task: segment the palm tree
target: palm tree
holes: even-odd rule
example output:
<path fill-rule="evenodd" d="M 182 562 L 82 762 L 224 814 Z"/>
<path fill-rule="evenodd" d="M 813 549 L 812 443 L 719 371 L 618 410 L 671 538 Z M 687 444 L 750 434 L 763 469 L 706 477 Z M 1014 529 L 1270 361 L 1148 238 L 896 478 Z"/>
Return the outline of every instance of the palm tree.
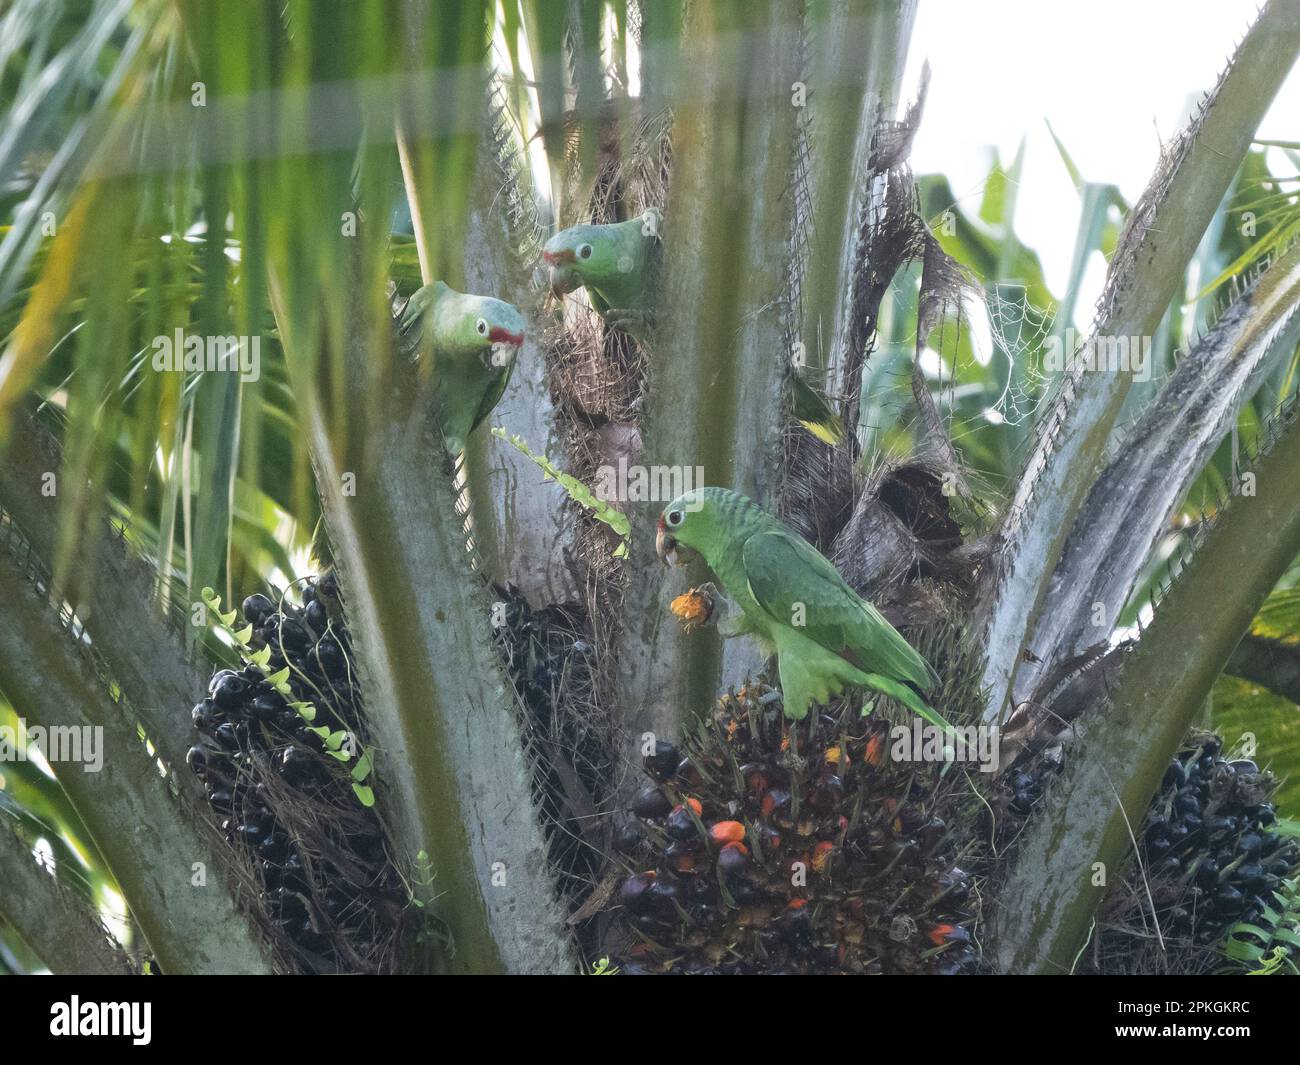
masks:
<path fill-rule="evenodd" d="M 1295 191 L 1260 169 L 1253 133 L 1300 49 L 1298 0 L 1270 0 L 1108 244 L 1109 192 L 1080 180 L 1082 249 L 1108 247 L 1109 271 L 1092 338 L 1153 337 L 1183 353 L 1159 387 L 1135 391 L 1132 365 L 1017 381 L 1036 413 L 1012 425 L 982 417 L 1003 384 L 992 367 L 927 378 L 921 354 L 931 344 L 948 367 L 972 364 L 962 319 L 972 294 L 1018 272 L 1026 254 L 1012 239 L 989 243 L 969 218 L 942 227 L 943 188 L 914 182 L 905 162 L 922 100 L 894 118 L 915 5 L 907 0 L 615 0 L 217 4 L 199 0 L 14 1 L 3 16 L 0 286 L 0 422 L 5 428 L 0 483 L 0 691 L 27 725 L 102 727 L 103 772 L 6 762 L 0 801 L 18 834 L 1 838 L 0 914 L 19 964 L 109 971 L 124 966 L 120 943 L 165 973 L 301 969 L 262 901 L 270 874 L 221 837 L 209 790 L 181 766 L 194 739 L 185 709 L 204 693 L 208 671 L 256 653 L 225 605 L 328 565 L 338 582 L 364 756 L 330 747 L 383 823 L 382 875 L 401 884 L 384 950 L 351 968 L 569 973 L 625 946 L 611 896 L 628 871 L 615 847 L 642 751 L 706 725 L 718 693 L 761 680 L 754 650 L 673 625 L 668 605 L 687 585 L 664 577 L 652 550 L 655 504 L 600 505 L 588 492 L 601 466 L 695 469 L 756 499 L 803 533 L 945 665 L 944 712 L 954 723 L 998 725 L 1023 767 L 1065 738 L 1065 767 L 988 883 L 992 901 L 978 919 L 988 967 L 1045 973 L 1074 966 L 1104 894 L 1080 869 L 1125 869 L 1138 825 L 1227 663 L 1250 675 L 1238 645 L 1300 553 L 1300 440 L 1289 395 L 1299 326 Z M 534 323 L 492 424 L 447 461 L 430 410 L 427 375 L 396 342 L 393 301 L 434 280 L 516 303 Z M 541 242 L 557 225 L 628 218 L 664 208 L 661 304 L 643 341 L 602 323 L 580 297 L 551 304 L 534 274 Z M 1258 195 L 1262 233 L 1240 244 L 1232 293 L 1211 319 L 1185 310 L 1187 277 L 1233 193 Z M 158 340 L 176 333 L 259 340 L 256 373 L 160 369 Z M 794 373 L 827 395 L 853 432 L 839 447 L 821 443 L 788 416 Z M 882 402 L 896 329 L 915 335 L 902 412 Z M 1248 420 L 1247 455 L 1232 455 L 1230 499 L 1206 507 L 1203 489 Z M 1175 567 L 1158 569 L 1172 515 L 1205 514 Z M 117 892 L 126 905 L 111 943 L 95 913 Z M 58 899 L 65 921 L 22 903 L 36 893 Z M 1154 598 L 1139 636 L 1122 628 Z M 989 489 L 994 462 L 1007 474 L 1006 493 Z"/>

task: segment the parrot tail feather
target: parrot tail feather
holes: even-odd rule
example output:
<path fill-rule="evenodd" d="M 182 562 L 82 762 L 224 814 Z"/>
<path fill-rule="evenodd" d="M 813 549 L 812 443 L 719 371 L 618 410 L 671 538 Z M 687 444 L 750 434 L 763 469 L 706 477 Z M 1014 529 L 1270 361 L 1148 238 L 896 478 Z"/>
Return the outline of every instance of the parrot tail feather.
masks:
<path fill-rule="evenodd" d="M 888 696 L 911 710 L 923 719 L 948 733 L 953 732 L 952 726 L 932 708 L 908 684 L 880 674 L 865 672 L 846 659 L 830 651 L 791 626 L 778 626 L 773 631 L 785 717 L 802 721 L 813 703 L 824 704 L 847 687 L 867 688 Z"/>
<path fill-rule="evenodd" d="M 843 658 L 831 652 L 793 628 L 782 626 L 775 628 L 773 634 L 778 660 L 778 672 L 781 684 L 785 717 L 802 721 L 812 703 L 827 703 L 833 695 L 842 693 L 847 686 L 864 686 L 869 676 Z"/>
<path fill-rule="evenodd" d="M 912 688 L 905 684 L 877 674 L 864 674 L 863 685 L 888 696 L 907 707 L 924 720 L 948 733 L 953 733 L 953 727 L 921 698 Z"/>

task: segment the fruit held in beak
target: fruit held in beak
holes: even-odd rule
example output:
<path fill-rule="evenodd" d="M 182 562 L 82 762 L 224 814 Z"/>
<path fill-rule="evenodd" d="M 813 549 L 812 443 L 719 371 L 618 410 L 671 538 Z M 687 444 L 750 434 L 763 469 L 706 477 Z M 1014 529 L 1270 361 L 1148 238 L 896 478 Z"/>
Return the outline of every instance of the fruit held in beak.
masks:
<path fill-rule="evenodd" d="M 705 588 L 692 588 L 686 593 L 675 598 L 670 604 L 670 610 L 679 620 L 686 631 L 708 624 L 712 618 L 715 607 L 714 599 Z"/>

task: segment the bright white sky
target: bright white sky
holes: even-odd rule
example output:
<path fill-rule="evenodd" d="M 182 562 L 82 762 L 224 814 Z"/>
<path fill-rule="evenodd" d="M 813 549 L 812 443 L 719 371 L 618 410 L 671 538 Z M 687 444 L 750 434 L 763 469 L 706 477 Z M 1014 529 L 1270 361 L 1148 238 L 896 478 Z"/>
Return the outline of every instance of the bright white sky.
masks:
<path fill-rule="evenodd" d="M 1043 121 L 1049 120 L 1087 181 L 1116 183 L 1130 204 L 1140 195 L 1157 159 L 1160 143 L 1175 135 L 1191 101 L 1211 85 L 1257 10 L 1256 0 L 1000 0 L 991 4 L 964 0 L 920 0 L 904 83 L 904 100 L 913 98 L 924 59 L 931 65 L 930 93 L 910 161 L 916 174 L 944 172 L 966 211 L 976 211 L 994 147 L 1009 166 L 1022 138 L 1028 138 L 1015 227 L 1020 240 L 1040 254 L 1051 290 L 1059 296 L 1065 287 L 1079 213 L 1079 200 Z M 1264 139 L 1300 140 L 1300 70 L 1293 70 L 1257 134 Z M 1091 308 L 1101 284 L 1101 270 L 1088 278 L 1096 288 L 1083 293 L 1079 308 Z M 1276 149 L 1269 161 L 1276 174 L 1294 171 Z"/>

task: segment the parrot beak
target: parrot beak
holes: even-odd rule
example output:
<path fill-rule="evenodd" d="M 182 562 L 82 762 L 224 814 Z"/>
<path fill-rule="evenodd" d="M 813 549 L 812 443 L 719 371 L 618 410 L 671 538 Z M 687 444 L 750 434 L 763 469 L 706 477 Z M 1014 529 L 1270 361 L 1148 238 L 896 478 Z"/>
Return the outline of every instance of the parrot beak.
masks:
<path fill-rule="evenodd" d="M 660 560 L 670 567 L 678 564 L 677 541 L 661 526 L 656 533 L 656 553 Z"/>
<path fill-rule="evenodd" d="M 558 299 L 575 290 L 578 286 L 578 280 L 573 270 L 565 265 L 551 265 L 548 272 L 548 281 L 551 294 Z"/>
<path fill-rule="evenodd" d="M 488 335 L 489 345 L 488 366 L 496 368 L 501 368 L 509 365 L 524 342 L 524 332 L 514 333 L 503 327 L 494 326 Z"/>
<path fill-rule="evenodd" d="M 579 288 L 580 282 L 573 267 L 575 259 L 572 249 L 561 249 L 554 251 L 543 250 L 542 258 L 548 269 L 548 281 L 551 294 L 558 299 Z"/>

